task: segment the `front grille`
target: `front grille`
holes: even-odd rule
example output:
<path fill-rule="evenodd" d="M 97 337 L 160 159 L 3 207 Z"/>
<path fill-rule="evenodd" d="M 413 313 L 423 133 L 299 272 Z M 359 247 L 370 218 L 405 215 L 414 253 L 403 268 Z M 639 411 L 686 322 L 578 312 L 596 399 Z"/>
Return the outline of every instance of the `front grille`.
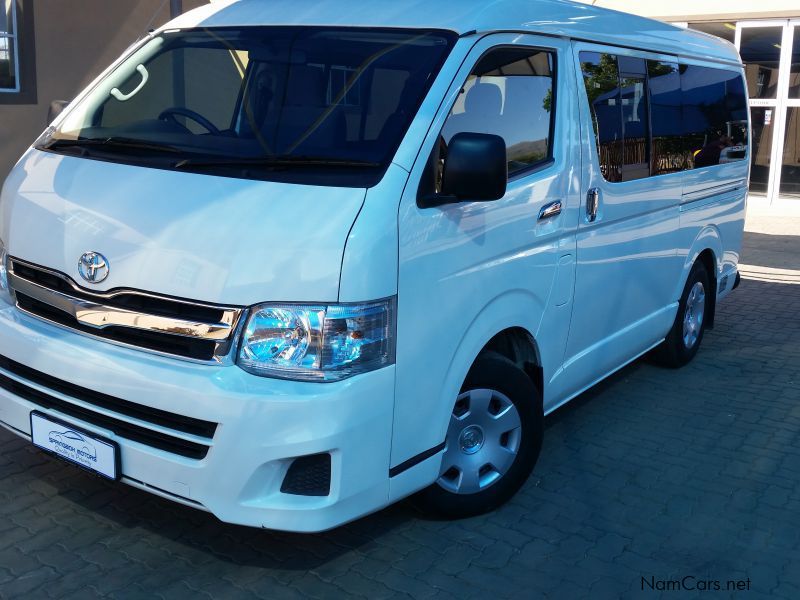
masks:
<path fill-rule="evenodd" d="M 147 350 L 204 362 L 219 361 L 229 353 L 232 347 L 233 334 L 243 311 L 239 307 L 217 306 L 132 290 L 119 290 L 102 293 L 97 293 L 81 288 L 67 275 L 15 258 L 10 258 L 9 280 L 19 308 L 29 314 L 88 335 Z"/>
<path fill-rule="evenodd" d="M 22 379 L 92 406 L 116 413 L 119 417 L 98 413 L 88 408 L 46 393 L 27 384 L 0 373 L 0 387 L 43 408 L 56 410 L 63 414 L 114 432 L 118 436 L 161 450 L 193 459 L 201 459 L 206 456 L 217 427 L 216 423 L 152 408 L 69 383 L 23 365 L 0 355 L 0 368 Z M 168 429 L 208 439 L 208 444 L 187 440 L 126 421 L 122 416 L 127 416 Z"/>

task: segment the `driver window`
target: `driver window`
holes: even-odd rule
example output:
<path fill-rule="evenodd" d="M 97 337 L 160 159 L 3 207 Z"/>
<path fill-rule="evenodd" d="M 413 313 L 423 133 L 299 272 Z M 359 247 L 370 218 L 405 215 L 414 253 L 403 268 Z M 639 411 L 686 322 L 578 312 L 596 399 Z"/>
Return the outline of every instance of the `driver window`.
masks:
<path fill-rule="evenodd" d="M 551 132 L 554 121 L 554 53 L 546 51 L 528 48 L 504 47 L 493 50 L 482 57 L 468 78 L 442 130 L 443 150 L 456 133 L 466 132 L 496 134 L 506 141 L 509 178 L 552 158 Z"/>

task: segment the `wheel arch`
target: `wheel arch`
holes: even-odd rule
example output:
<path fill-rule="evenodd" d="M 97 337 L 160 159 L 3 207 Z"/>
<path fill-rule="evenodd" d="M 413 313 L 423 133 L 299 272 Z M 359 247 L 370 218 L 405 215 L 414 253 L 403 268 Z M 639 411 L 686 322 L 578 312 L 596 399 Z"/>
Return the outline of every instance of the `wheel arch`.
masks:
<path fill-rule="evenodd" d="M 470 370 L 481 355 L 487 352 L 495 352 L 510 359 L 523 369 L 535 384 L 539 392 L 543 394 L 542 348 L 534 333 L 539 328 L 545 307 L 543 301 L 524 290 L 513 290 L 500 295 L 476 312 L 475 318 L 465 330 L 451 361 L 445 383 L 442 388 L 443 401 L 455 399 Z"/>
<path fill-rule="evenodd" d="M 698 256 L 695 262 L 699 261 L 703 263 L 709 277 L 710 290 L 707 296 L 708 300 L 706 327 L 711 330 L 714 326 L 717 294 L 717 271 L 718 273 L 716 254 L 709 248 L 705 248 Z"/>
<path fill-rule="evenodd" d="M 699 232 L 686 257 L 683 267 L 682 276 L 673 296 L 675 300 L 680 299 L 693 266 L 699 261 L 703 264 L 710 279 L 709 283 L 711 288 L 708 294 L 709 302 L 707 324 L 707 328 L 713 328 L 715 316 L 717 293 L 717 283 L 719 274 L 721 270 L 721 259 L 723 255 L 722 242 L 720 232 L 716 226 L 706 226 Z"/>
<path fill-rule="evenodd" d="M 523 327 L 513 326 L 505 329 L 494 335 L 484 346 L 473 361 L 473 365 L 483 355 L 487 353 L 496 353 L 510 360 L 528 376 L 541 393 L 543 386 L 543 372 L 539 348 L 533 335 Z"/>

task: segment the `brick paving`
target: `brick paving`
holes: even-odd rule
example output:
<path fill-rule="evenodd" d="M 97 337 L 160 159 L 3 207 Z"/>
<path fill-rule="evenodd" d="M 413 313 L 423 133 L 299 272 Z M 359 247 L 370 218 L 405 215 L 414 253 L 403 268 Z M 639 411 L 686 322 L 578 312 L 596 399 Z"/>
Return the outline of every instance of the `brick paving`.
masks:
<path fill-rule="evenodd" d="M 5 431 L 0 431 L 0 598 L 252 598 L 433 597 L 452 598 L 500 598 L 733 597 L 728 593 L 642 591 L 642 577 L 669 580 L 691 575 L 699 580 L 749 580 L 750 591 L 738 593 L 740 598 L 800 598 L 800 287 L 778 278 L 745 279 L 736 294 L 719 307 L 716 328 L 707 335 L 696 361 L 680 371 L 663 370 L 642 359 L 548 418 L 544 448 L 533 477 L 510 504 L 490 515 L 458 522 L 427 520 L 404 503 L 326 534 L 303 536 L 223 525 L 207 514 L 176 505 L 125 486 L 109 484 L 49 458 Z M 790 270 L 800 265 L 800 222 L 776 235 L 769 234 L 769 222 L 747 234 L 743 262 L 753 266 Z"/>

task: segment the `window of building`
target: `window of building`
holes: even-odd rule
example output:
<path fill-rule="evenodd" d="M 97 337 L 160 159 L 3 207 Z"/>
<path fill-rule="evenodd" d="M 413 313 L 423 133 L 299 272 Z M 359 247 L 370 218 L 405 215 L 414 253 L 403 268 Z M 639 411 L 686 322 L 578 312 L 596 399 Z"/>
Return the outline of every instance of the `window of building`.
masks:
<path fill-rule="evenodd" d="M 549 159 L 552 155 L 552 132 L 554 121 L 554 54 L 548 51 L 519 48 L 501 48 L 490 52 L 480 60 L 469 77 L 443 128 L 442 135 L 445 144 L 449 144 L 454 135 L 463 132 L 495 134 L 502 137 L 506 142 L 509 177 L 517 175 Z"/>
<path fill-rule="evenodd" d="M 338 104 L 345 106 L 360 107 L 362 103 L 361 94 L 361 82 L 358 76 L 359 70 L 355 68 L 344 66 L 332 65 L 329 70 L 326 97 L 327 105 Z"/>
<path fill-rule="evenodd" d="M 19 92 L 20 86 L 18 72 L 19 68 L 16 0 L 0 0 L 0 92 Z"/>
<path fill-rule="evenodd" d="M 689 23 L 687 28 L 710 34 L 719 37 L 735 44 L 736 24 L 732 22 L 697 22 L 695 23 Z"/>
<path fill-rule="evenodd" d="M 747 27 L 742 29 L 740 48 L 740 54 L 745 66 L 745 72 L 750 98 L 757 99 L 777 99 L 778 91 L 783 35 L 783 26 L 773 27 Z"/>
<path fill-rule="evenodd" d="M 789 98 L 794 99 L 800 99 L 800 25 L 794 26 L 793 47 L 790 62 L 789 89 Z"/>

